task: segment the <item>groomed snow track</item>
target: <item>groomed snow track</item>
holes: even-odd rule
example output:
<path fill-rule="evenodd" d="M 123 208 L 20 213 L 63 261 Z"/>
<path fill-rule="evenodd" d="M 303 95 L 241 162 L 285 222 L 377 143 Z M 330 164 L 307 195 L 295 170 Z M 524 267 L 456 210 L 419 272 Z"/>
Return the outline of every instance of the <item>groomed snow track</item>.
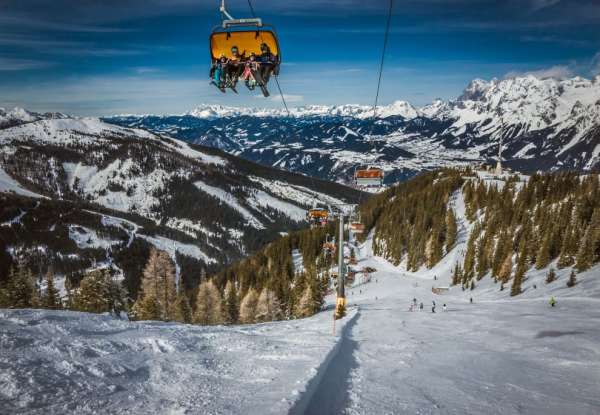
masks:
<path fill-rule="evenodd" d="M 350 371 L 358 365 L 353 354 L 358 343 L 349 335 L 360 316 L 360 310 L 356 309 L 342 329 L 339 340 L 327 356 L 307 386 L 305 391 L 289 412 L 290 415 L 313 415 L 342 413 L 347 406 L 349 399 Z"/>

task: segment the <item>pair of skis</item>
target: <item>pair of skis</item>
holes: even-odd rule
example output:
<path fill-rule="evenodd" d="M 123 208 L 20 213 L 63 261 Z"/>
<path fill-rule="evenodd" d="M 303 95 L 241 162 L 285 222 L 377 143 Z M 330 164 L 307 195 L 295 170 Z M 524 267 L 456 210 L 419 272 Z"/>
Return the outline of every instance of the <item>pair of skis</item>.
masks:
<path fill-rule="evenodd" d="M 238 92 L 235 87 L 236 86 L 232 83 L 228 83 L 228 85 L 226 86 L 217 84 L 214 80 L 213 81 L 212 79 L 211 84 L 218 88 L 222 93 L 226 93 L 226 87 L 230 88 L 234 93 L 238 94 Z M 270 96 L 270 94 L 265 85 L 261 84 L 258 84 L 265 98 Z"/>

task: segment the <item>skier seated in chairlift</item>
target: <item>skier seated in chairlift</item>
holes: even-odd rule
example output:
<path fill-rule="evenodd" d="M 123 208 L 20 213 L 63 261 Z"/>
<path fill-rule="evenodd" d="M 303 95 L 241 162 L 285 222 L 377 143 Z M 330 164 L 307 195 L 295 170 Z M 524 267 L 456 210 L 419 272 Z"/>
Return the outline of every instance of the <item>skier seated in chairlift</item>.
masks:
<path fill-rule="evenodd" d="M 277 56 L 272 53 L 269 46 L 265 43 L 260 44 L 261 54 L 258 58 L 260 65 L 259 70 L 257 74 L 257 80 L 262 86 L 266 86 L 270 80 L 270 76 L 273 74 L 277 75 L 279 70 L 279 66 L 277 64 L 278 61 Z"/>
<path fill-rule="evenodd" d="M 240 54 L 237 46 L 232 46 L 231 51 L 232 56 L 227 62 L 227 73 L 229 80 L 229 87 L 235 91 L 235 87 L 240 76 L 241 76 L 244 69 L 245 54 Z"/>
<path fill-rule="evenodd" d="M 210 72 L 211 83 L 215 85 L 221 92 L 225 92 L 226 80 L 226 69 L 228 60 L 225 55 L 221 55 L 219 59 L 213 63 L 211 67 Z"/>
<path fill-rule="evenodd" d="M 256 78 L 256 74 L 259 69 L 259 64 L 254 53 L 253 52 L 245 63 L 244 71 L 241 78 L 245 81 L 245 84 L 249 90 L 253 91 L 255 89 L 257 82 Z"/>

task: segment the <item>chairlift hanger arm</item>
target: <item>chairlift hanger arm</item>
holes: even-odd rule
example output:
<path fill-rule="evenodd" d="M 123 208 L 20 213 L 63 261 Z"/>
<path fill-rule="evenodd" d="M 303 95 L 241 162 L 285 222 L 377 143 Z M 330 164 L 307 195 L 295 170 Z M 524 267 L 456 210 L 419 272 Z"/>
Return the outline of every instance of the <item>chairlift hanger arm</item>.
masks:
<path fill-rule="evenodd" d="M 235 20 L 235 18 L 230 15 L 226 9 L 225 4 L 225 0 L 221 0 L 220 13 L 221 11 L 222 15 L 226 17 L 230 20 Z"/>
<path fill-rule="evenodd" d="M 262 19 L 256 17 L 243 19 L 235 19 L 227 10 L 225 4 L 225 0 L 221 0 L 220 11 L 223 17 L 222 26 L 226 29 L 233 26 L 254 26 L 261 27 L 263 26 Z"/>

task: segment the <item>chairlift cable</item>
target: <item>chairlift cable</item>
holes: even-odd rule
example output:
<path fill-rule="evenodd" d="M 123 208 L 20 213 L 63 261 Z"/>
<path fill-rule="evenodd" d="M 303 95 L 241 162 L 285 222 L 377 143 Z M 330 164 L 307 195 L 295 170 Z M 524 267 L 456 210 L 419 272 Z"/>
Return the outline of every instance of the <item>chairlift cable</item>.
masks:
<path fill-rule="evenodd" d="M 386 28 L 385 33 L 382 53 L 380 63 L 379 73 L 378 80 L 377 89 L 373 111 L 373 117 L 376 118 L 377 113 L 377 109 L 380 91 L 382 76 L 384 65 L 385 57 L 389 36 L 391 22 L 393 7 L 393 0 L 390 0 Z"/>

